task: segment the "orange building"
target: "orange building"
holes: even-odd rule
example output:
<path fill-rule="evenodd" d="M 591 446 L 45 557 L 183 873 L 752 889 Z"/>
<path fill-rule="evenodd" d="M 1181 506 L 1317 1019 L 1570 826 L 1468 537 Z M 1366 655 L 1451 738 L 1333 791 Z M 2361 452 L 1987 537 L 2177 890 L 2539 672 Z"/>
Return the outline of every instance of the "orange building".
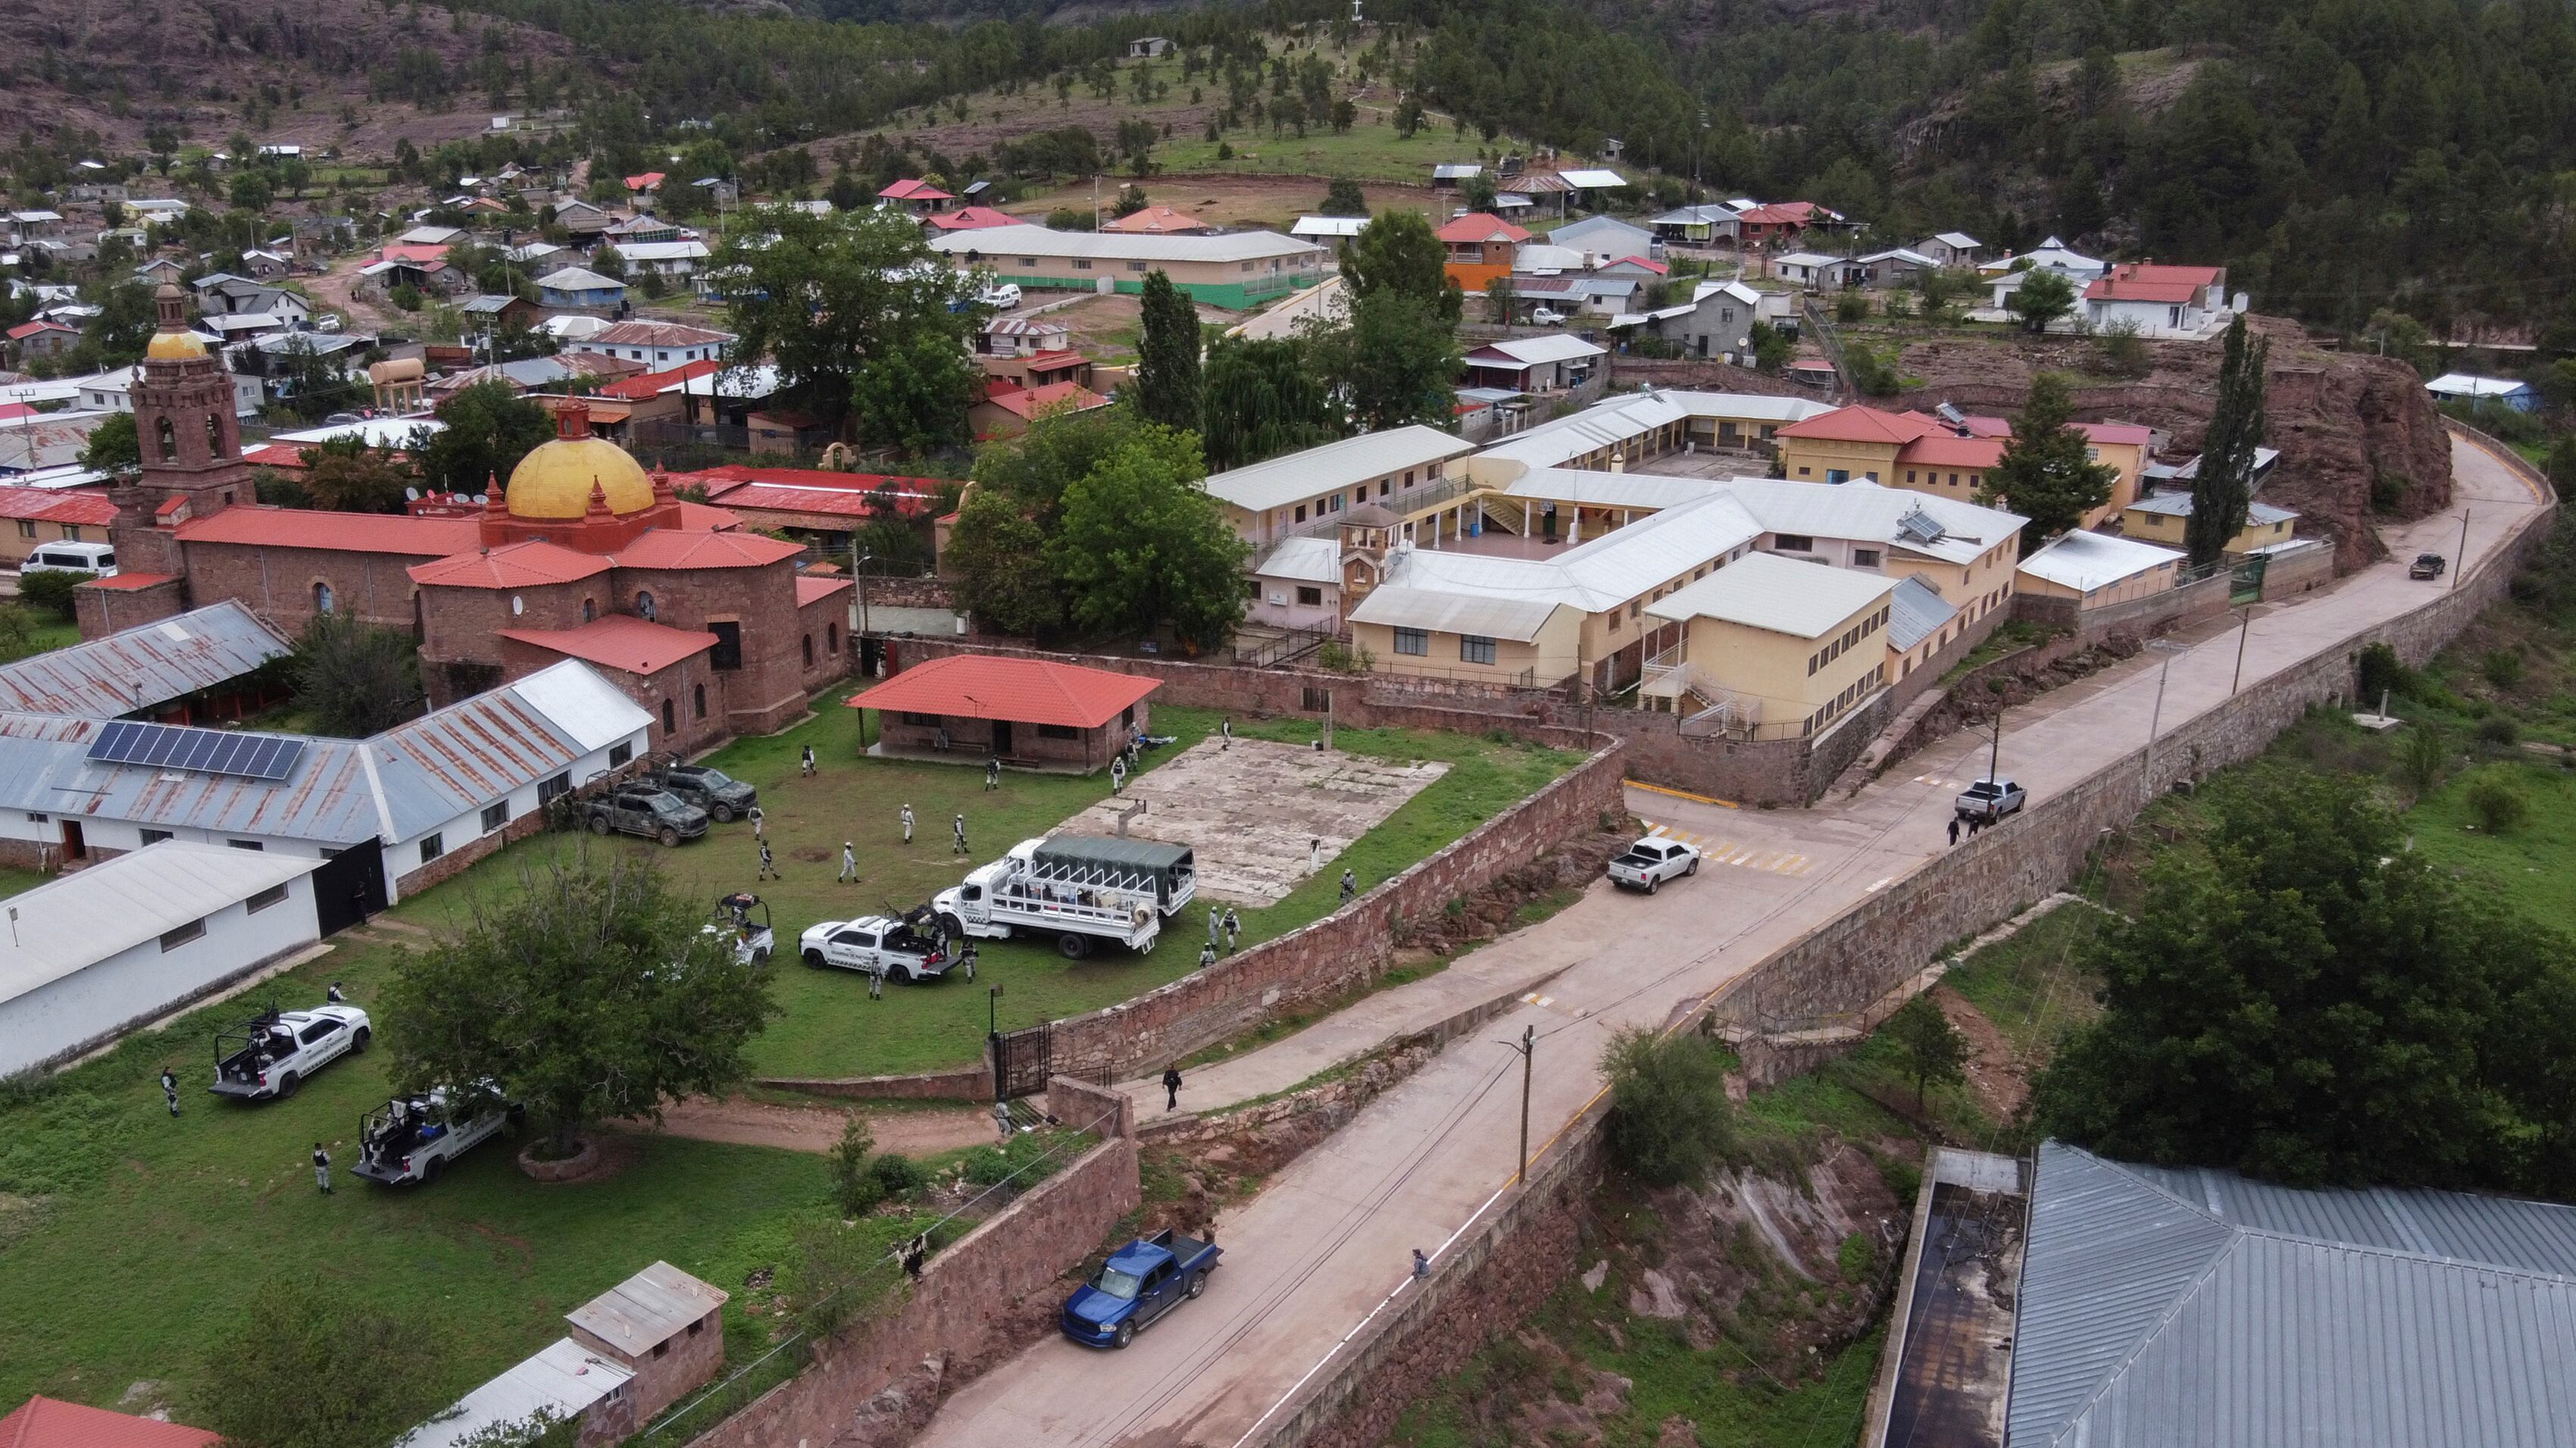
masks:
<path fill-rule="evenodd" d="M 1434 233 L 1447 249 L 1445 274 L 1465 291 L 1480 292 L 1496 278 L 1512 273 L 1518 245 L 1529 240 L 1531 233 L 1487 213 L 1476 212 L 1456 217 Z"/>

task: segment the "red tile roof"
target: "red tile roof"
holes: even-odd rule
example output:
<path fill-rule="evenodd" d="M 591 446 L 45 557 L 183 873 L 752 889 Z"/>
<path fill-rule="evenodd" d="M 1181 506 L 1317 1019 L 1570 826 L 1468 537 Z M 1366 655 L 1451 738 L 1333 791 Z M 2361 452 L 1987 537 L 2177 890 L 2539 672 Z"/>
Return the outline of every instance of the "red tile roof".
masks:
<path fill-rule="evenodd" d="M 242 544 L 275 547 L 412 555 L 424 558 L 440 558 L 479 547 L 481 526 L 475 519 L 433 518 L 237 505 L 207 517 L 190 519 L 178 526 L 174 534 L 181 542 Z"/>
<path fill-rule="evenodd" d="M 378 248 L 378 261 L 404 261 L 416 263 L 442 262 L 451 248 L 445 245 L 390 243 Z"/>
<path fill-rule="evenodd" d="M 903 179 L 890 184 L 877 194 L 880 198 L 906 200 L 944 200 L 955 199 L 951 194 L 939 189 L 920 179 Z"/>
<path fill-rule="evenodd" d="M 2108 274 L 2088 284 L 2083 296 L 2088 300 L 2138 301 L 2169 304 L 2194 302 L 2201 298 L 2207 288 L 2222 281 L 2223 269 L 2215 267 L 2136 263 L 2116 264 Z"/>
<path fill-rule="evenodd" d="M 612 556 L 618 568 L 665 569 L 715 569 L 761 567 L 796 557 L 804 550 L 798 544 L 743 531 L 700 532 L 687 530 L 652 528 Z"/>
<path fill-rule="evenodd" d="M 1435 235 L 1442 242 L 1461 243 L 1506 240 L 1516 243 L 1530 240 L 1530 232 L 1487 213 L 1469 213 L 1453 219 L 1436 230 Z"/>
<path fill-rule="evenodd" d="M 1055 370 L 1060 368 L 1082 364 L 1090 360 L 1084 353 L 1074 349 L 1053 349 L 1025 355 L 1021 360 L 1027 364 L 1027 370 L 1034 372 Z"/>
<path fill-rule="evenodd" d="M 971 654 L 926 661 L 847 700 L 852 707 L 1084 728 L 1103 726 L 1159 687 L 1159 680 L 1047 661 Z"/>
<path fill-rule="evenodd" d="M 281 469 L 301 469 L 307 466 L 303 457 L 305 449 L 295 445 L 270 443 L 243 450 L 241 454 L 243 460 L 253 465 Z"/>
<path fill-rule="evenodd" d="M 1760 226 L 1765 225 L 1802 227 L 1810 223 L 1811 211 L 1799 209 L 1799 203 L 1756 206 L 1739 214 L 1739 223 Z"/>
<path fill-rule="evenodd" d="M 139 591 L 176 581 L 177 575 L 142 572 L 120 572 L 116 574 L 90 580 L 81 586 L 117 591 Z"/>
<path fill-rule="evenodd" d="M 141 1418 L 36 1395 L 0 1420 L 0 1448 L 214 1448 L 220 1436 L 208 1430 Z"/>
<path fill-rule="evenodd" d="M 2078 423 L 2071 424 L 2097 444 L 2122 444 L 2146 447 L 2152 444 L 2152 430 L 2144 425 L 2109 423 Z"/>
<path fill-rule="evenodd" d="M 936 214 L 926 219 L 934 229 L 949 231 L 981 229 L 1020 224 L 1021 219 L 993 208 L 982 206 L 968 206 L 953 212 Z"/>
<path fill-rule="evenodd" d="M 59 523 L 107 526 L 115 521 L 115 508 L 102 493 L 66 490 L 60 491 L 21 486 L 0 486 L 0 518 L 54 521 Z"/>
<path fill-rule="evenodd" d="M 689 531 L 719 532 L 741 528 L 742 521 L 739 515 L 725 508 L 679 499 L 678 504 L 678 528 Z"/>
<path fill-rule="evenodd" d="M 842 488 L 814 488 L 762 483 L 729 484 L 721 495 L 727 508 L 752 511 L 791 512 L 855 518 L 871 514 L 870 494 Z M 918 515 L 929 507 L 929 499 L 915 495 L 897 495 L 896 512 L 906 516 Z"/>
<path fill-rule="evenodd" d="M 685 347 L 697 345 L 720 345 L 733 340 L 729 333 L 678 323 L 646 321 L 629 321 L 613 324 L 576 343 L 575 349 L 603 346 L 650 347 Z"/>
<path fill-rule="evenodd" d="M 1864 406 L 1852 406 L 1837 409 L 1779 429 L 1777 435 L 1782 437 L 1904 445 L 1935 429 L 1935 425 L 1915 414 L 1894 414 Z"/>
<path fill-rule="evenodd" d="M 541 586 L 573 582 L 608 571 L 609 561 L 544 540 L 529 540 L 486 550 L 465 551 L 436 561 L 412 566 L 407 571 L 413 582 L 424 585 L 493 589 Z M 467 520 L 469 526 L 479 529 L 479 525 Z"/>
<path fill-rule="evenodd" d="M 72 335 L 78 335 L 77 329 L 49 320 L 38 320 L 24 323 L 9 329 L 6 334 L 8 340 L 19 341 L 49 331 L 57 331 Z"/>
<path fill-rule="evenodd" d="M 17 402 L 0 403 L 0 421 L 11 421 L 41 415 L 39 409 L 25 403 Z"/>
<path fill-rule="evenodd" d="M 1993 467 L 1999 462 L 2004 448 L 2004 439 L 1989 437 L 1964 437 L 1944 430 L 1927 433 L 1900 449 L 1897 458 L 1898 463 L 1933 466 L 1984 469 Z"/>
<path fill-rule="evenodd" d="M 502 629 L 503 637 L 604 666 L 640 675 L 651 675 L 711 648 L 720 640 L 712 633 L 683 630 L 623 614 L 609 614 L 572 630 Z"/>
<path fill-rule="evenodd" d="M 1023 418 L 1033 419 L 1043 412 L 1070 404 L 1070 411 L 1082 411 L 1109 405 L 1110 399 L 1087 389 L 1078 383 L 1068 381 L 1049 384 L 1035 389 L 1020 389 L 988 395 L 985 400 Z"/>
<path fill-rule="evenodd" d="M 728 464 L 692 472 L 671 474 L 673 486 L 704 485 L 712 497 L 726 497 L 728 489 L 747 483 L 764 483 L 804 488 L 821 488 L 854 492 L 868 492 L 890 487 L 899 493 L 927 495 L 937 490 L 941 480 L 905 475 L 883 475 L 814 469 L 738 464 Z"/>
<path fill-rule="evenodd" d="M 655 171 L 650 171 L 624 177 L 624 184 L 631 192 L 657 188 L 663 184 L 666 179 L 666 173 Z"/>
<path fill-rule="evenodd" d="M 1608 265 L 1637 265 L 1659 276 L 1668 274 L 1670 269 L 1668 264 L 1640 256 L 1627 256 L 1615 260 Z"/>
<path fill-rule="evenodd" d="M 667 390 L 678 387 L 688 380 L 720 371 L 724 365 L 718 360 L 706 359 L 684 364 L 676 368 L 620 378 L 596 389 L 602 397 L 633 402 L 649 401 Z"/>
<path fill-rule="evenodd" d="M 800 608 L 852 588 L 852 579 L 809 575 L 799 575 L 796 579 L 797 604 Z"/>

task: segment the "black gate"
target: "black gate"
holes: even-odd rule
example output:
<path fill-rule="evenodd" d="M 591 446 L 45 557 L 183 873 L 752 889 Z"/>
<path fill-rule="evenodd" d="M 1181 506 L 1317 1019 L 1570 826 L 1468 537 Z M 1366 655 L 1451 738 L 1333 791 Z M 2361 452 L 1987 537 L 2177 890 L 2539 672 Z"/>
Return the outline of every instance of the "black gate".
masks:
<path fill-rule="evenodd" d="M 312 876 L 320 934 L 327 936 L 359 923 L 387 906 L 381 846 L 371 840 L 328 856 Z"/>
<path fill-rule="evenodd" d="M 995 1033 L 990 1040 L 997 1100 L 1014 1099 L 1043 1093 L 1052 1074 L 1051 1023 L 1044 1023 L 1007 1033 Z"/>

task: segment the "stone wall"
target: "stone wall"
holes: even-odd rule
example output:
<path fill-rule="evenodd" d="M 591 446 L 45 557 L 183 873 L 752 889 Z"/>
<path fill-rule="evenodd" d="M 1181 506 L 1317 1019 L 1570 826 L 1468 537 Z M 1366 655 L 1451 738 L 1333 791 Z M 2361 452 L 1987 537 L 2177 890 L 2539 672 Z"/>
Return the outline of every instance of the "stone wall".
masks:
<path fill-rule="evenodd" d="M 951 1099 L 982 1102 L 991 1100 L 995 1081 L 988 1061 L 936 1072 L 850 1078 L 758 1078 L 759 1085 L 829 1097 L 855 1099 Z"/>
<path fill-rule="evenodd" d="M 904 578 L 869 575 L 863 582 L 864 594 L 870 606 L 925 608 L 955 608 L 955 603 L 951 580 L 935 576 Z M 842 599 L 842 603 L 853 603 L 855 599 Z"/>
<path fill-rule="evenodd" d="M 1077 1265 L 1142 1201 L 1135 1144 L 1131 1139 L 1106 1140 L 932 1258 L 922 1275 L 885 1315 L 859 1322 L 813 1350 L 813 1361 L 801 1372 L 694 1440 L 696 1448 L 861 1448 L 905 1442 L 928 1421 L 946 1394 L 1055 1329 L 1066 1272 Z"/>
<path fill-rule="evenodd" d="M 2196 624 L 2228 611 L 2233 573 L 2223 568 L 2209 576 L 2147 597 L 2086 609 L 2076 599 L 2016 592 L 2012 612 L 2016 619 L 2075 632 L 2082 642 L 2097 641 L 2118 632 L 2148 638 Z M 2299 555 L 2304 576 L 2321 573 L 2316 582 L 2332 581 L 2333 550 L 2322 547 Z"/>
<path fill-rule="evenodd" d="M 1826 403 L 1832 400 L 1824 390 L 1715 359 L 1651 359 L 1625 354 L 1613 354 L 1608 369 L 1614 385 L 1622 390 L 1640 386 L 1774 396 L 1797 396 Z"/>
<path fill-rule="evenodd" d="M 1599 712 L 1599 728 L 1625 738 L 1633 778 L 1754 807 L 1802 807 L 1815 802 L 1899 712 L 1901 694 L 1893 688 L 1881 691 L 1838 722 L 1819 739 L 1741 740 L 1682 732 L 1682 716 L 1624 710 Z"/>
<path fill-rule="evenodd" d="M 186 611 L 186 588 L 184 579 L 173 576 L 142 587 L 82 585 L 72 592 L 80 637 L 87 642 Z"/>
<path fill-rule="evenodd" d="M 2318 542 L 2318 546 L 2273 554 L 2264 574 L 2261 596 L 2266 602 L 2308 591 L 2333 581 L 2335 552 L 2319 540 L 2310 540 Z"/>

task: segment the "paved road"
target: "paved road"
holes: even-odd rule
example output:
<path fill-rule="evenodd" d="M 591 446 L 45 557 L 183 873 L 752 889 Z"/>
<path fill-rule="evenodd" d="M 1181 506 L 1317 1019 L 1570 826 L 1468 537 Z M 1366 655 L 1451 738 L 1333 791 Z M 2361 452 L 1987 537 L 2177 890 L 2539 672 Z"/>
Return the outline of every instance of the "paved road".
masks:
<path fill-rule="evenodd" d="M 1099 1353 L 1050 1339 L 960 1391 L 917 1441 L 940 1448 L 1045 1442 L 1055 1448 L 1239 1443 L 1375 1309 L 1404 1288 L 1410 1248 L 1439 1249 L 1507 1184 L 1516 1154 L 1518 1057 L 1500 1043 L 1533 1026 L 1539 1037 L 1531 1094 L 1534 1150 L 1576 1119 L 1602 1089 L 1596 1060 L 1614 1027 L 1658 1025 L 1807 929 L 1919 866 L 1943 848 L 1951 795 L 1984 767 L 1985 738 L 1953 736 L 1848 800 L 1811 811 L 1736 811 L 1632 790 L 1632 807 L 1669 827 L 1732 843 L 1728 860 L 1651 899 L 1596 891 L 1554 917 L 1422 982 L 1384 993 L 1291 1039 L 1194 1075 L 1188 1104 L 1205 1108 L 1289 1085 L 1368 1046 L 1503 990 L 1533 996 L 1447 1049 L 1218 1224 L 1228 1254 L 1207 1295 L 1122 1354 Z M 2482 557 L 2536 502 L 2517 476 L 2478 449 L 2455 442 L 2455 508 L 2385 534 L 2393 559 L 2298 600 L 2258 611 L 2244 642 L 2244 680 L 2253 681 L 2424 602 L 2441 585 L 2407 581 L 2402 561 L 2423 548 L 2457 555 L 2463 502 L 2474 510 L 2468 555 Z M 2240 639 L 2225 625 L 2202 630 L 2183 653 L 2146 655 L 2010 715 L 2002 744 L 2005 768 L 2044 798 L 2144 740 L 2157 666 L 2173 659 L 2162 712 L 2168 729 L 2228 696 Z"/>

